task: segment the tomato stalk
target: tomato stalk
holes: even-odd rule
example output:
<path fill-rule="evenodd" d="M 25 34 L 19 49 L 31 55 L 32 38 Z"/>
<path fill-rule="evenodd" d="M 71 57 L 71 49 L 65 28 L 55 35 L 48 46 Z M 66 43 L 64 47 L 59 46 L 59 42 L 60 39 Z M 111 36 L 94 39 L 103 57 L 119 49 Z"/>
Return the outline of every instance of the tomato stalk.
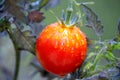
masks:
<path fill-rule="evenodd" d="M 73 9 L 73 1 L 72 0 L 68 1 L 70 2 L 66 11 L 66 12 L 66 16 L 64 11 L 62 11 L 62 23 L 63 24 L 67 27 L 71 28 L 78 22 L 79 18 L 78 13 L 72 17 Z"/>
<path fill-rule="evenodd" d="M 72 15 L 73 10 L 74 9 L 71 8 L 67 9 L 67 14 L 65 22 L 65 24 L 69 24 L 68 25 L 70 24 L 70 20 Z"/>
<path fill-rule="evenodd" d="M 12 36 L 12 31 L 10 27 L 7 29 L 7 33 L 8 32 L 10 39 L 11 39 L 14 46 L 16 53 L 15 51 L 16 55 L 16 60 L 15 67 L 14 76 L 13 80 L 17 80 L 19 72 L 20 62 L 20 50 L 19 50 L 15 39 L 13 35 Z"/>
<path fill-rule="evenodd" d="M 72 15 L 73 10 L 72 5 L 72 1 L 70 0 L 70 5 L 69 3 L 66 13 L 67 11 L 66 15 L 67 14 L 65 22 L 65 24 L 70 24 L 70 20 Z"/>

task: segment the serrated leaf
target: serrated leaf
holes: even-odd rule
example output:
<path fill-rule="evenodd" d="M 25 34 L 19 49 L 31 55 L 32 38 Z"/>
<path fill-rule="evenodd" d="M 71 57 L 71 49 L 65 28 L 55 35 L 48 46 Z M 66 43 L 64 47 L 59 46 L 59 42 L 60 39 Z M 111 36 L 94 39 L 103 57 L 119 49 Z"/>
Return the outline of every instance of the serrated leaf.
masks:
<path fill-rule="evenodd" d="M 25 50 L 29 51 L 33 53 L 36 51 L 34 51 L 35 45 L 35 37 L 33 37 L 30 33 L 32 32 L 27 30 L 22 32 L 20 29 L 17 28 L 13 30 L 13 34 L 14 38 L 15 39 L 20 50 Z"/>
<path fill-rule="evenodd" d="M 104 28 L 103 30 L 103 25 L 100 20 L 99 20 L 97 15 L 88 7 L 86 5 L 82 4 L 84 12 L 85 12 L 87 22 L 86 26 L 93 29 L 95 33 L 97 36 L 101 36 L 103 34 Z"/>

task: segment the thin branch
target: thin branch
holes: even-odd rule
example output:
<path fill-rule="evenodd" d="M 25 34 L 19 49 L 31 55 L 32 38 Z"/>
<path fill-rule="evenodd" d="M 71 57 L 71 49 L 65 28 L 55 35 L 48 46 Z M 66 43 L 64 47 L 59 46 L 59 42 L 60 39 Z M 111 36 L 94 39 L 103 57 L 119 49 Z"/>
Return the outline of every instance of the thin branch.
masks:
<path fill-rule="evenodd" d="M 16 53 L 15 52 L 16 56 L 16 60 L 15 67 L 14 76 L 13 80 L 17 80 L 19 72 L 20 62 L 20 50 L 19 50 L 16 42 L 13 36 L 12 37 L 12 32 L 10 28 L 8 31 L 7 29 L 7 31 L 12 42 L 14 46 Z"/>

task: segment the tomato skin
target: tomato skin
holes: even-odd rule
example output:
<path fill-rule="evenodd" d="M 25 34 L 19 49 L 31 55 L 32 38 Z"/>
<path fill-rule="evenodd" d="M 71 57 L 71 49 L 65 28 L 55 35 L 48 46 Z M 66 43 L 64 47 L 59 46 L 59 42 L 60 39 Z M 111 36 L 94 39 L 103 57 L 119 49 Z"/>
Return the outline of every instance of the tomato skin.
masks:
<path fill-rule="evenodd" d="M 40 34 L 37 39 L 36 42 L 36 55 L 38 59 L 38 60 L 42 65 L 45 70 L 59 76 L 63 76 L 67 74 L 72 72 L 82 64 L 84 60 L 86 55 L 87 47 L 86 37 L 83 32 L 79 31 L 81 30 L 75 26 L 70 28 L 66 27 L 65 25 L 61 24 L 58 22 L 51 24 L 47 26 L 46 27 Z"/>

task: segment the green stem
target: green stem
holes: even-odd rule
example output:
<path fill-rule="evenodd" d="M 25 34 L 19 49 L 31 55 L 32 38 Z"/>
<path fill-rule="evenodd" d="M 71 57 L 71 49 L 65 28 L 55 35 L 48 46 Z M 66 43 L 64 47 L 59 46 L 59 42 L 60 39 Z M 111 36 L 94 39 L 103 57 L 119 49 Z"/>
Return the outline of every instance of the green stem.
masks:
<path fill-rule="evenodd" d="M 20 50 L 18 48 L 15 38 L 13 37 L 11 29 L 9 27 L 9 31 L 8 29 L 7 31 L 9 35 L 11 40 L 12 40 L 16 53 L 15 52 L 16 56 L 16 60 L 15 67 L 14 76 L 13 80 L 17 80 L 19 72 L 20 62 Z"/>
<path fill-rule="evenodd" d="M 67 14 L 65 24 L 68 24 L 66 25 L 70 24 L 71 17 L 72 13 L 72 10 L 71 9 L 67 9 Z"/>
<path fill-rule="evenodd" d="M 14 79 L 12 80 L 17 80 L 19 72 L 20 62 L 20 51 L 18 50 L 16 50 L 16 62 L 14 75 Z"/>
<path fill-rule="evenodd" d="M 70 24 L 70 22 L 73 10 L 72 5 L 72 0 L 70 0 L 70 2 L 67 9 L 66 13 L 67 13 L 65 24 Z"/>
<path fill-rule="evenodd" d="M 92 71 L 94 71 L 98 62 L 103 54 L 103 52 L 105 48 L 104 46 L 98 53 L 96 57 L 95 58 L 94 63 L 93 61 Z"/>

